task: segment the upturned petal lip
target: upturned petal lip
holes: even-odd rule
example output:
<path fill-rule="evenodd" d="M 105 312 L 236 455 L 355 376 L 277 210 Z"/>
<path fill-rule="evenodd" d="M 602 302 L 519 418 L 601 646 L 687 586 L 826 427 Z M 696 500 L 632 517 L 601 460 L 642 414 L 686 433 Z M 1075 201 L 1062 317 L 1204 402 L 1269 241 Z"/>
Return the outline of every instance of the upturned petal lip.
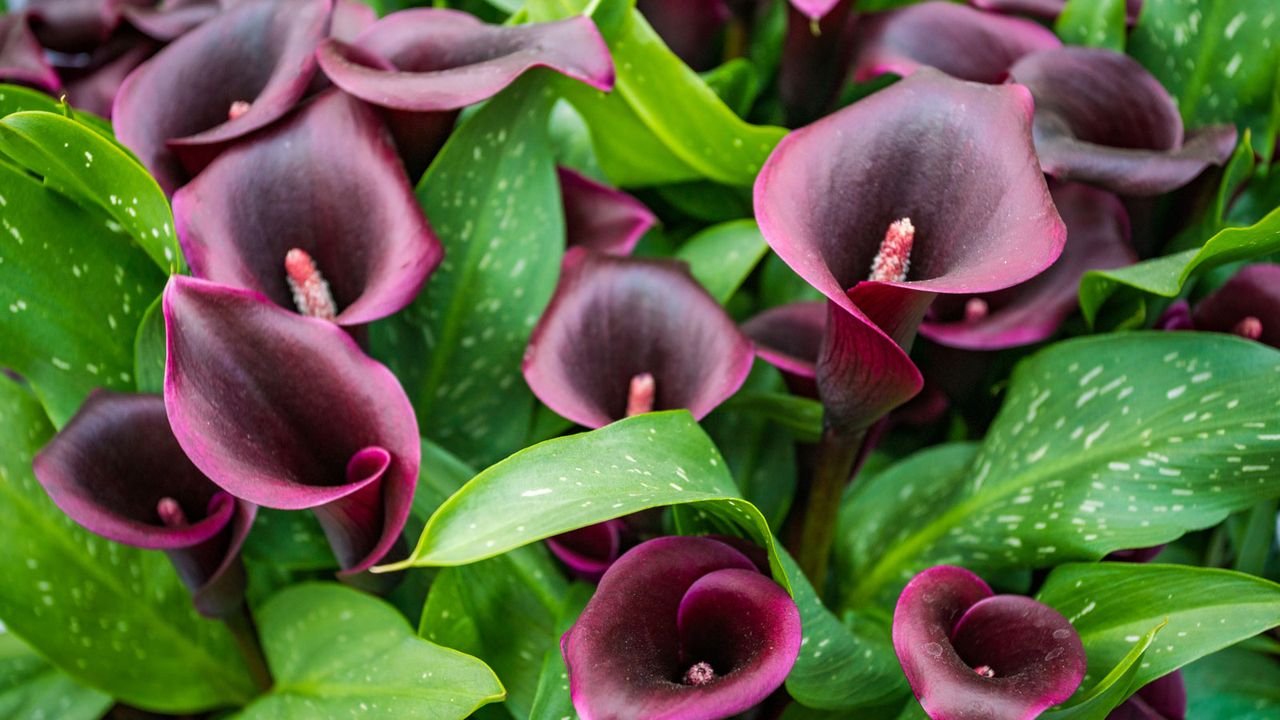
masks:
<path fill-rule="evenodd" d="M 549 538 L 545 542 L 554 555 L 569 568 L 574 575 L 590 582 L 597 582 L 621 554 L 623 532 L 626 526 L 622 519 L 615 519 L 581 528 Z"/>
<path fill-rule="evenodd" d="M 1216 332 L 1233 332 L 1238 324 L 1247 317 L 1253 317 L 1261 323 L 1261 334 L 1256 340 L 1273 347 L 1280 347 L 1280 264 L 1268 263 L 1258 263 L 1245 266 L 1220 287 L 1195 305 L 1191 315 L 1193 326 L 1198 329 Z"/>
<path fill-rule="evenodd" d="M 965 568 L 938 566 L 921 572 L 906 586 L 895 608 L 892 633 L 895 650 L 915 695 L 933 720 L 1030 720 L 1047 708 L 1066 700 L 1080 684 L 1085 674 L 1085 653 L 1079 637 L 1067 619 L 1053 609 L 1028 597 L 994 594 L 986 583 Z M 980 674 L 979 670 L 989 670 L 993 675 Z"/>
<path fill-rule="evenodd" d="M 1019 58 L 1032 52 L 1061 47 L 1063 43 L 1049 30 L 1036 22 L 986 13 L 966 6 L 940 0 L 931 1 L 868 16 L 859 21 L 855 29 L 858 50 L 854 64 L 853 79 L 861 83 L 887 72 L 906 77 L 922 67 L 933 67 L 959 79 L 988 83 L 1001 83 L 1007 78 L 1009 69 Z"/>
<path fill-rule="evenodd" d="M 26 16 L 21 13 L 0 14 L 0 79 L 27 84 L 49 92 L 56 92 L 61 86 L 61 82 L 55 70 L 44 57 L 43 50 L 31 30 Z"/>
<path fill-rule="evenodd" d="M 1036 109 L 1034 125 L 1037 150 L 1044 172 L 1057 178 L 1091 183 L 1123 195 L 1144 196 L 1161 194 L 1185 185 L 1211 165 L 1221 165 L 1232 154 L 1238 136 L 1234 125 L 1208 126 L 1186 136 L 1176 105 L 1154 76 L 1129 56 L 1100 48 L 1068 47 L 1029 54 L 1010 68 L 1011 80 L 1026 86 L 1035 98 Z"/>
<path fill-rule="evenodd" d="M 373 109 L 335 89 L 314 98 L 285 120 L 228 148 L 173 197 L 175 227 L 186 258 L 197 277 L 262 293 L 283 307 L 294 309 L 294 301 L 285 277 L 284 258 L 291 249 L 301 248 L 313 258 L 332 291 L 338 312 L 335 322 L 347 326 L 363 324 L 393 314 L 413 300 L 443 256 L 443 248 L 423 214 L 385 127 Z M 335 137 L 344 140 L 341 154 L 327 152 Z"/>
<path fill-rule="evenodd" d="M 163 0 L 157 5 L 122 4 L 120 11 L 124 19 L 135 28 L 152 39 L 164 42 L 171 41 L 218 15 L 223 9 L 222 0 Z"/>
<path fill-rule="evenodd" d="M 527 382 L 537 397 L 562 416 L 588 427 L 601 427 L 625 416 L 630 380 L 641 373 L 652 373 L 656 383 L 655 410 L 686 408 L 699 420 L 736 391 L 746 379 L 754 359 L 752 344 L 718 303 L 691 276 L 686 265 L 679 261 L 614 257 L 576 246 L 565 253 L 559 285 L 530 339 L 521 367 Z"/>
<path fill-rule="evenodd" d="M 181 276 L 172 276 L 163 296 L 168 354 L 165 377 L 165 404 L 174 434 L 191 461 L 214 482 L 232 494 L 258 504 L 285 510 L 335 505 L 321 521 L 348 518 L 380 522 L 378 529 L 359 528 L 370 541 L 363 556 L 341 558 L 348 573 L 372 567 L 397 541 L 409 513 L 421 455 L 416 417 L 405 393 L 389 370 L 364 354 L 346 332 L 329 321 L 299 316 L 273 304 L 260 294 Z M 378 472 L 369 468 L 378 463 L 359 463 L 355 477 L 348 475 L 352 460 L 375 447 L 390 454 L 391 464 Z M 342 524 L 335 520 L 325 531 L 337 532 Z"/>
<path fill-rule="evenodd" d="M 725 543 L 705 537 L 663 537 L 643 543 L 625 554 L 605 573 L 593 598 L 560 643 L 569 671 L 572 701 L 583 720 L 633 720 L 656 718 L 703 720 L 728 717 L 754 706 L 782 684 L 798 656 L 801 639 L 800 613 L 786 591 L 757 569 L 750 559 Z M 682 677 L 692 665 L 707 662 L 718 677 L 702 687 L 682 683 Z"/>
<path fill-rule="evenodd" d="M 304 96 L 315 74 L 314 48 L 328 30 L 332 0 L 246 0 L 177 39 L 127 77 L 116 97 L 112 113 L 118 138 L 135 153 L 169 194 L 216 154 L 217 146 L 264 127 L 284 115 Z M 251 102 L 246 113 L 229 120 L 229 108 L 236 101 Z"/>
<path fill-rule="evenodd" d="M 361 33 L 351 45 L 332 38 L 321 43 L 316 53 L 321 68 L 335 85 L 367 102 L 394 109 L 419 112 L 455 110 L 491 97 L 529 69 L 545 66 L 603 91 L 612 89 L 615 77 L 611 56 L 602 36 L 589 18 L 581 16 L 555 22 L 518 26 L 492 26 L 462 12 L 438 8 L 423 8 L 400 11 L 384 18 Z M 370 55 L 388 62 L 395 70 L 368 64 Z"/>
<path fill-rule="evenodd" d="M 590 247 L 604 253 L 629 256 L 642 236 L 658 222 L 656 216 L 637 199 L 628 194 L 599 182 L 569 168 L 559 166 L 558 175 L 565 212 L 566 245 Z"/>
<path fill-rule="evenodd" d="M 1019 14 L 1049 20 L 1057 19 L 1066 5 L 1067 0 L 969 0 L 973 6 L 985 10 L 1002 13 Z M 1126 20 L 1129 25 L 1133 25 L 1137 20 L 1142 7 L 1142 0 L 1126 0 Z"/>
<path fill-rule="evenodd" d="M 800 379 L 812 380 L 815 372 L 815 360 L 818 356 L 827 319 L 826 303 L 819 301 L 803 301 L 769 308 L 753 317 L 742 325 L 743 332 L 752 339 L 758 356 L 787 374 Z"/>
<path fill-rule="evenodd" d="M 1078 305 L 1078 284 L 1085 271 L 1110 269 L 1135 263 L 1138 258 L 1129 241 L 1130 231 L 1128 216 L 1119 198 L 1107 192 L 1079 184 L 1055 183 L 1050 190 L 1067 229 L 1067 241 L 1064 251 L 1055 263 L 1039 275 L 1018 285 L 993 293 L 976 294 L 967 298 L 957 295 L 940 297 L 920 326 L 921 335 L 949 347 L 974 350 L 994 350 L 1039 342 L 1052 336 Z M 978 319 L 965 319 L 965 305 L 975 299 L 981 301 L 989 313 Z"/>

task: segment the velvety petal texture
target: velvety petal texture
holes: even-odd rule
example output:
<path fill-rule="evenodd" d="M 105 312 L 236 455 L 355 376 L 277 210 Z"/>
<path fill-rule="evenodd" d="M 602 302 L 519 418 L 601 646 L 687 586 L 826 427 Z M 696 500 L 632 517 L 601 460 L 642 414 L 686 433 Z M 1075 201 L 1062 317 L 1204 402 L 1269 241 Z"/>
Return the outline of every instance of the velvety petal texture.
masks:
<path fill-rule="evenodd" d="M 257 507 L 222 490 L 198 470 L 186 456 L 170 429 L 163 399 L 158 395 L 121 394 L 99 390 L 90 395 L 70 422 L 34 459 L 34 473 L 54 502 L 73 520 L 96 534 L 127 545 L 167 551 L 185 584 L 192 590 L 197 609 L 210 617 L 223 617 L 240 606 L 246 582 L 238 554 L 254 518 Z"/>
<path fill-rule="evenodd" d="M 158 41 L 169 42 L 218 15 L 223 10 L 224 0 L 163 0 L 156 5 L 128 5 L 122 8 L 123 17 L 134 27 L 146 35 Z"/>
<path fill-rule="evenodd" d="M 307 252 L 327 284 L 337 308 L 336 323 L 355 326 L 390 315 L 411 302 L 444 253 L 421 210 L 384 125 L 373 108 L 335 89 L 316 97 L 287 119 L 229 148 L 173 197 L 175 224 L 184 254 L 196 276 L 223 284 L 255 290 L 287 309 L 297 309 L 286 271 L 286 255 L 294 248 Z M 342 138 L 341 152 L 332 152 L 334 138 Z"/>
<path fill-rule="evenodd" d="M 781 370 L 792 392 L 816 398 L 817 389 L 814 383 L 815 367 L 826 325 L 827 311 L 826 302 L 805 301 L 772 307 L 755 316 L 742 325 L 743 332 L 754 341 L 757 356 Z"/>
<path fill-rule="evenodd" d="M 29 15 L 33 29 L 42 46 L 53 51 L 70 54 L 89 51 L 107 39 L 120 21 L 120 6 L 132 3 L 115 0 L 26 0 L 20 7 Z"/>
<path fill-rule="evenodd" d="M 952 347 L 976 350 L 991 350 L 1030 344 L 1048 339 L 1077 307 L 1079 282 L 1086 271 L 1122 267 L 1137 261 L 1137 256 L 1129 241 L 1129 223 L 1126 211 L 1115 195 L 1080 184 L 1058 183 L 1051 187 L 1052 197 L 1067 227 L 1067 241 L 1063 253 L 1050 268 L 1028 281 L 1001 291 L 970 296 L 952 295 L 938 297 L 920 328 L 920 333 L 931 340 Z"/>
<path fill-rule="evenodd" d="M 1196 329 L 1218 332 L 1231 332 L 1257 340 L 1273 347 L 1280 348 L 1280 265 L 1272 263 L 1259 263 L 1244 267 L 1219 288 L 1195 305 L 1191 317 Z"/>
<path fill-rule="evenodd" d="M 1056 178 L 1090 183 L 1123 195 L 1144 196 L 1163 194 L 1186 184 L 1211 165 L 1221 165 L 1232 155 L 1238 133 L 1233 125 L 1208 126 L 1185 136 L 1182 121 L 1174 101 L 1154 77 L 1135 60 L 1121 53 L 1098 48 L 1066 47 L 1028 55 L 1016 63 L 1010 71 L 1012 80 L 1029 88 L 1035 100 L 1035 143 L 1044 171 Z"/>
<path fill-rule="evenodd" d="M 45 58 L 42 48 L 30 29 L 27 17 L 20 13 L 0 14 L 0 81 L 27 85 L 53 93 L 62 86 L 57 74 Z"/>
<path fill-rule="evenodd" d="M 168 346 L 164 397 L 174 434 L 192 462 L 217 484 L 234 495 L 265 506 L 283 509 L 314 508 L 342 567 L 349 572 L 365 570 L 382 558 L 398 541 L 408 515 L 418 475 L 420 444 L 415 416 L 402 387 L 386 368 L 365 355 L 342 329 L 328 321 L 300 316 L 277 306 L 259 294 L 175 275 L 165 289 L 163 304 Z"/>
<path fill-rule="evenodd" d="M 1027 54 L 1041 50 L 1059 48 L 1062 44 L 1052 31 L 1035 22 L 988 13 L 944 0 L 934 0 L 887 12 L 873 14 L 860 19 L 856 27 L 857 56 L 854 63 L 853 79 L 862 82 L 885 73 L 907 76 L 924 66 L 934 67 L 956 78 L 987 83 L 1003 82 L 1015 61 Z"/>
<path fill-rule="evenodd" d="M 959 81 L 931 69 L 924 70 L 790 135 L 777 146 L 755 183 L 755 213 L 765 239 L 788 265 L 831 301 L 817 373 L 819 390 L 829 414 L 839 426 L 865 427 L 918 392 L 922 380 L 905 352 L 933 295 L 990 292 L 1023 282 L 1050 266 L 1061 252 L 1066 234 L 1037 163 L 1030 132 L 1031 100 L 1024 88 L 1012 85 L 995 86 Z M 896 259 L 899 272 L 877 280 L 885 259 Z"/>
<path fill-rule="evenodd" d="M 415 112 L 455 110 L 491 97 L 532 67 L 548 67 L 605 91 L 613 88 L 614 70 L 609 51 L 593 22 L 584 16 L 554 22 L 515 26 L 489 25 L 466 13 L 441 8 L 420 8 L 393 13 L 369 27 L 350 44 L 334 39 L 325 40 L 317 54 L 325 74 L 342 90 L 376 105 Z"/>
<path fill-rule="evenodd" d="M 155 53 L 160 47 L 156 41 L 136 31 L 125 29 L 114 34 L 111 38 L 87 55 L 87 62 L 78 63 L 73 66 L 55 66 L 64 83 L 64 88 L 68 101 L 77 108 L 110 118 L 115 98 L 127 76 Z M 73 56 L 78 60 L 85 56 Z"/>
<path fill-rule="evenodd" d="M 679 261 L 614 257 L 579 247 L 567 251 L 556 292 L 534 331 L 524 357 L 523 373 L 531 389 L 544 403 L 563 416 L 587 427 L 600 427 L 627 415 L 634 379 L 643 374 L 652 375 L 650 406 L 644 411 L 686 408 L 699 420 L 736 391 L 744 381 L 753 362 L 753 345 L 718 304 L 689 273 L 686 265 Z"/>
<path fill-rule="evenodd" d="M 1141 688 L 1123 704 L 1108 715 L 1106 720 L 1185 720 L 1187 705 L 1187 697 L 1184 683 L 1180 671 L 1175 671 L 1151 682 Z"/>
<path fill-rule="evenodd" d="M 113 117 L 118 138 L 133 151 L 170 194 L 215 156 L 220 145 L 266 126 L 289 111 L 305 94 L 315 74 L 314 48 L 328 30 L 332 0 L 245 0 L 173 42 L 128 77 L 116 98 Z M 243 110 L 233 112 L 233 103 Z"/>
<path fill-rule="evenodd" d="M 597 523 L 547 539 L 546 544 L 552 552 L 576 577 L 591 582 L 597 582 L 604 573 L 621 555 L 623 534 L 626 528 L 625 523 L 618 518 L 601 523 Z"/>
<path fill-rule="evenodd" d="M 657 219 L 647 207 L 630 195 L 585 176 L 569 168 L 559 167 L 558 174 L 565 213 L 566 245 L 587 247 L 605 253 L 617 255 L 629 255 L 642 236 L 657 223 Z"/>
<path fill-rule="evenodd" d="M 895 609 L 892 634 L 895 650 L 917 699 L 932 720 L 1030 720 L 1046 709 L 1069 698 L 1082 681 L 1087 663 L 1081 639 L 1068 620 L 1052 608 L 1025 596 L 994 595 L 985 582 L 962 567 L 938 566 L 918 574 L 905 588 Z"/>
<path fill-rule="evenodd" d="M 574 706 L 582 720 L 713 720 L 732 716 L 756 705 L 782 684 L 798 656 L 802 637 L 798 608 L 783 588 L 761 572 L 744 554 L 724 543 L 707 537 L 663 537 L 643 543 L 625 554 L 605 573 L 594 596 L 560 643 L 568 670 Z"/>

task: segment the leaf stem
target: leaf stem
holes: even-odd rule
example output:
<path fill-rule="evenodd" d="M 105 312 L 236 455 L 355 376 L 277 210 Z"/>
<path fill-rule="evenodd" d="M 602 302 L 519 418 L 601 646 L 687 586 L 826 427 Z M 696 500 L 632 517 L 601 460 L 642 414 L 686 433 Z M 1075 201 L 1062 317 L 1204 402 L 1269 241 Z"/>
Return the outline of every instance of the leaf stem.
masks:
<path fill-rule="evenodd" d="M 866 435 L 865 429 L 849 434 L 825 428 L 818 445 L 818 456 L 804 510 L 797 559 L 799 565 L 820 595 L 824 587 L 830 553 L 833 542 L 842 496 L 852 473 L 859 450 Z"/>
<path fill-rule="evenodd" d="M 269 691 L 274 682 L 258 638 L 257 628 L 247 604 L 243 602 L 238 609 L 222 619 L 230 631 L 256 685 L 263 693 Z"/>
<path fill-rule="evenodd" d="M 1272 499 L 1260 502 L 1249 511 L 1243 537 L 1236 553 L 1234 566 L 1236 570 L 1258 576 L 1262 576 L 1265 568 L 1267 559 L 1275 537 L 1277 508 L 1280 503 L 1280 499 Z"/>

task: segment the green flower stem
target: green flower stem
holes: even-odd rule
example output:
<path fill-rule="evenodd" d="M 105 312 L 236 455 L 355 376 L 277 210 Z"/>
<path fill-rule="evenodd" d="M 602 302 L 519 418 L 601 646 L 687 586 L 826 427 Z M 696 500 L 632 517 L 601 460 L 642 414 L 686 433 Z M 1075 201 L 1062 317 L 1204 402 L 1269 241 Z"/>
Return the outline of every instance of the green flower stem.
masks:
<path fill-rule="evenodd" d="M 238 610 L 222 619 L 231 633 L 257 687 L 264 692 L 269 691 L 274 682 L 260 643 L 255 623 L 247 604 L 241 604 Z"/>
<path fill-rule="evenodd" d="M 866 436 L 866 429 L 849 434 L 826 428 L 819 442 L 817 460 L 801 520 L 801 534 L 797 557 L 798 564 L 820 594 L 825 585 L 828 563 L 837 523 L 841 499 L 851 475 L 860 448 Z"/>

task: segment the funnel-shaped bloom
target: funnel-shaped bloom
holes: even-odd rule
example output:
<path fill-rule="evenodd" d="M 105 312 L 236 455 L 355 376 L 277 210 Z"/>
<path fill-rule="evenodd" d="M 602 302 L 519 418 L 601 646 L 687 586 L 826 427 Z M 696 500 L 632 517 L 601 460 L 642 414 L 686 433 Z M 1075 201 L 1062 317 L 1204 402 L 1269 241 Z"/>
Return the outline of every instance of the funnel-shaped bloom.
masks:
<path fill-rule="evenodd" d="M 772 153 L 755 184 L 755 213 L 766 240 L 789 266 L 830 300 L 827 328 L 818 362 L 817 381 L 830 421 L 843 432 L 866 427 L 920 390 L 920 374 L 904 352 L 935 293 L 969 295 L 1003 289 L 1029 279 L 1051 265 L 1061 252 L 1066 234 L 1036 160 L 1030 131 L 1031 99 L 1024 89 L 1014 85 L 984 85 L 956 80 L 926 68 L 904 80 L 785 138 Z"/>
<path fill-rule="evenodd" d="M 892 11 L 870 15 L 860 20 L 856 28 L 858 48 L 853 78 L 860 83 L 886 72 L 906 76 L 925 66 L 933 67 L 960 79 L 989 83 L 1004 82 L 1013 63 L 1023 56 L 1036 51 L 1061 47 L 1061 41 L 1049 30 L 1034 22 L 984 12 L 943 0 L 934 0 Z"/>
<path fill-rule="evenodd" d="M 118 138 L 134 152 L 167 192 L 172 192 L 212 159 L 222 144 L 261 128 L 281 117 L 303 97 L 315 74 L 314 49 L 328 28 L 332 0 L 245 0 L 173 42 L 131 74 L 120 89 L 112 112 Z"/>
<path fill-rule="evenodd" d="M 558 174 L 565 213 L 566 241 L 568 246 L 582 246 L 613 255 L 629 255 L 639 240 L 656 222 L 656 218 L 650 210 L 632 196 L 596 181 L 568 168 L 559 167 Z"/>
<path fill-rule="evenodd" d="M 729 717 L 755 706 L 783 683 L 799 653 L 802 629 L 798 609 L 784 589 L 758 570 L 748 557 L 724 542 L 704 537 L 663 537 L 643 543 L 625 554 L 604 575 L 596 592 L 561 644 L 569 675 L 573 703 L 583 720 L 637 720 L 655 718 L 710 720 Z"/>
<path fill-rule="evenodd" d="M 621 554 L 626 524 L 619 518 L 573 530 L 546 540 L 547 545 L 554 555 L 566 565 L 575 576 L 590 582 L 597 582 Z"/>
<path fill-rule="evenodd" d="M 1108 715 L 1106 720 L 1185 720 L 1187 705 L 1187 697 L 1184 683 L 1180 671 L 1175 671 L 1151 682 L 1141 688 L 1123 704 L 1115 709 Z"/>
<path fill-rule="evenodd" d="M 223 10 L 224 0 L 162 0 L 157 4 L 126 5 L 120 10 L 128 23 L 149 37 L 162 42 L 168 42 L 173 40 L 216 16 Z"/>
<path fill-rule="evenodd" d="M 0 81 L 29 85 L 52 93 L 62 86 L 58 75 L 45 58 L 42 48 L 31 31 L 27 17 L 20 13 L 0 14 Z"/>
<path fill-rule="evenodd" d="M 1186 184 L 1211 165 L 1222 165 L 1234 150 L 1237 132 L 1233 125 L 1207 126 L 1184 138 L 1184 127 L 1175 103 L 1156 79 L 1134 59 L 1107 49 L 1066 47 L 1025 56 L 1010 69 L 1011 79 L 1029 88 L 1035 100 L 1035 143 L 1044 171 L 1057 178 L 1091 183 L 1124 195 L 1145 196 L 1162 194 Z"/>
<path fill-rule="evenodd" d="M 1068 620 L 1052 608 L 1025 596 L 994 595 L 988 585 L 972 573 L 959 567 L 938 566 L 918 574 L 904 589 L 895 608 L 892 634 L 895 651 L 917 699 L 932 720 L 1029 720 L 1071 696 L 1083 679 L 1087 659 L 1079 636 Z"/>
<path fill-rule="evenodd" d="M 707 70 L 717 65 L 720 55 L 717 40 L 732 17 L 732 12 L 726 0 L 637 0 L 636 7 L 671 50 L 693 69 L 701 71 Z"/>
<path fill-rule="evenodd" d="M 1056 19 L 1067 4 L 1067 0 L 970 0 L 975 7 L 996 12 L 1019 14 L 1050 20 Z M 1126 0 L 1126 21 L 1131 25 L 1135 23 L 1142 8 L 1143 0 Z"/>
<path fill-rule="evenodd" d="M 349 573 L 368 569 L 396 545 L 409 512 L 418 474 L 420 446 L 415 415 L 403 390 L 388 369 L 364 355 L 344 331 L 330 322 L 296 315 L 273 304 L 259 294 L 175 275 L 165 289 L 163 303 L 168 342 L 168 360 L 165 377 L 165 403 L 175 436 L 194 464 L 227 492 L 260 505 L 283 509 L 314 508 L 341 566 Z"/>
<path fill-rule="evenodd" d="M 637 412 L 682 408 L 690 410 L 697 419 L 704 416 L 742 386 L 753 361 L 752 345 L 718 303 L 701 287 L 682 262 L 609 256 L 583 248 L 572 248 L 566 253 L 557 290 L 533 333 L 524 357 L 523 371 L 530 388 L 548 406 L 570 420 L 594 429 Z"/>
<path fill-rule="evenodd" d="M 971 350 L 989 350 L 1012 347 L 1038 342 L 1049 338 L 1077 307 L 1079 281 L 1086 271 L 1116 268 L 1135 263 L 1137 257 L 1129 242 L 1129 221 L 1124 207 L 1115 195 L 1080 184 L 1054 184 L 1051 188 L 1053 199 L 1067 227 L 1067 242 L 1061 256 L 1048 270 L 1023 283 L 1001 291 L 964 297 L 959 295 L 941 297 L 935 302 L 920 329 L 921 334 L 940 344 Z"/>
<path fill-rule="evenodd" d="M 1191 318 L 1195 329 L 1236 334 L 1280 349 L 1280 264 L 1260 263 L 1246 266 L 1219 288 L 1195 305 Z"/>
<path fill-rule="evenodd" d="M 89 396 L 75 416 L 34 459 L 35 475 L 57 505 L 82 527 L 111 540 L 136 547 L 165 550 L 185 584 L 191 589 L 197 610 L 209 617 L 226 617 L 241 606 L 246 581 L 238 553 L 256 514 L 256 507 L 223 491 L 200 472 L 183 453 L 170 428 L 162 398 L 157 395 L 134 395 L 97 391 Z"/>
<path fill-rule="evenodd" d="M 390 138 L 375 110 L 335 89 L 318 96 L 283 121 L 230 147 L 173 197 L 175 223 L 184 254 L 196 276 L 224 284 L 258 291 L 284 307 L 315 315 L 297 297 L 298 279 L 286 270 L 286 258 L 297 249 L 307 253 L 331 295 L 336 323 L 359 325 L 392 314 L 412 301 L 442 256 L 442 248 L 423 215 Z M 335 139 L 341 139 L 341 150 L 331 152 Z"/>

